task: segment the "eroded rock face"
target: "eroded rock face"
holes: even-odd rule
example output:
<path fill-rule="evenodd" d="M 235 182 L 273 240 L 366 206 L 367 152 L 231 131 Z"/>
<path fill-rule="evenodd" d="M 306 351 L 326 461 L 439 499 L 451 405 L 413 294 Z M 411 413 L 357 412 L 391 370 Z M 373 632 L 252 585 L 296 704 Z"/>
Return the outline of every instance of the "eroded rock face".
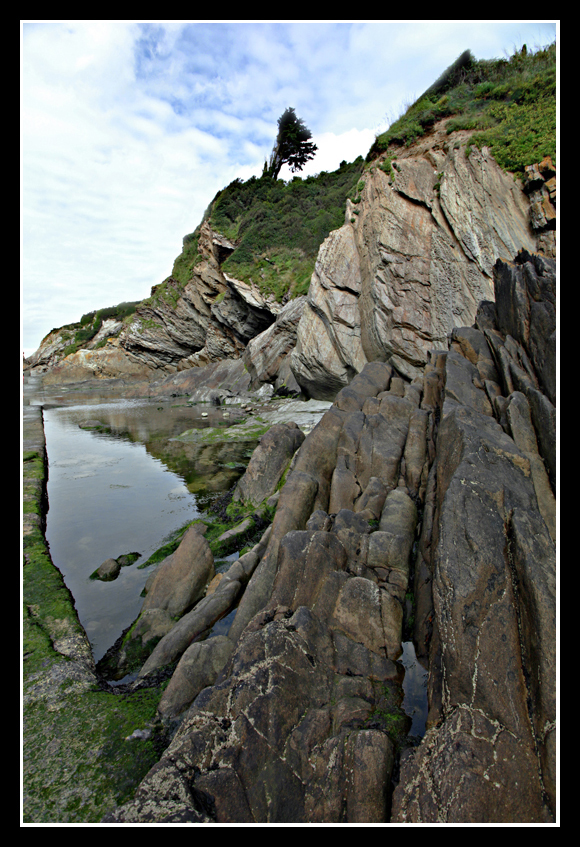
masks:
<path fill-rule="evenodd" d="M 288 386 L 292 392 L 297 385 L 287 360 L 296 343 L 296 337 L 298 325 L 305 307 L 306 297 L 302 296 L 288 302 L 277 315 L 275 322 L 266 330 L 258 335 L 249 342 L 243 355 L 243 360 L 250 374 L 253 384 L 272 383 L 278 388 L 291 382 Z"/>
<path fill-rule="evenodd" d="M 497 262 L 494 269 L 498 325 L 489 323 L 489 309 L 482 310 L 483 332 L 473 329 L 454 332 L 455 349 L 447 355 L 442 387 L 443 409 L 437 440 L 437 456 L 429 482 L 424 520 L 415 572 L 417 614 L 415 634 L 420 653 L 430 655 L 428 732 L 418 749 L 404 757 L 400 781 L 393 798 L 393 820 L 412 822 L 550 822 L 555 811 L 555 504 L 547 483 L 548 450 L 542 454 L 525 395 L 513 385 L 547 398 L 538 390 L 538 375 L 519 342 L 497 330 L 509 317 L 503 306 L 520 292 L 522 268 L 529 265 L 531 256 L 522 252 L 514 263 Z M 458 349 L 466 351 L 475 370 L 466 370 L 461 380 L 456 377 Z M 538 258 L 544 268 L 548 304 L 554 301 L 547 280 L 554 282 L 554 262 Z M 554 339 L 547 335 L 545 357 L 552 358 Z M 494 375 L 490 370 L 490 349 L 498 368 Z M 496 378 L 481 380 L 483 373 Z M 450 377 L 451 397 L 446 395 Z"/>
<path fill-rule="evenodd" d="M 200 229 L 199 248 L 202 259 L 193 269 L 191 280 L 184 286 L 172 276 L 165 280 L 162 293 L 158 290 L 162 286 L 153 286 L 151 297 L 141 303 L 128 323 L 103 326 L 101 333 L 83 349 L 63 359 L 65 329 L 53 332 L 43 343 L 42 347 L 27 363 L 28 367 L 51 367 L 47 382 L 72 382 L 94 377 L 99 378 L 129 377 L 151 380 L 164 373 L 169 373 L 241 356 L 250 340 L 264 331 L 272 324 L 281 307 L 272 298 L 266 299 L 257 288 L 221 273 L 221 263 L 235 247 L 205 222 Z M 101 338 L 114 336 L 102 349 L 92 349 Z"/>
<path fill-rule="evenodd" d="M 266 382 L 287 393 L 332 400 L 369 361 L 388 361 L 408 380 L 421 375 L 431 349 L 445 349 L 453 327 L 472 325 L 479 303 L 493 298 L 492 269 L 497 258 L 510 261 L 520 249 L 555 256 L 555 170 L 549 158 L 529 168 L 523 187 L 499 167 L 486 149 L 466 148 L 469 132 L 446 134 L 444 121 L 423 139 L 399 152 L 388 167 L 379 161 L 364 173 L 364 186 L 357 205 L 348 200 L 345 225 L 328 236 L 321 246 L 307 297 L 281 306 L 252 287 L 221 272 L 220 264 L 236 247 L 203 223 L 198 244 L 202 260 L 193 268 L 191 280 L 184 286 L 170 277 L 139 306 L 132 320 L 103 349 L 80 352 L 60 363 L 52 381 L 74 381 L 91 377 L 135 376 L 150 381 L 160 375 L 243 356 L 254 387 Z M 62 353 L 61 330 L 33 360 L 53 366 Z"/>
<path fill-rule="evenodd" d="M 555 593 L 554 500 L 547 497 L 546 454 L 529 397 L 545 397 L 535 367 L 521 343 L 499 329 L 502 317 L 484 303 L 473 326 L 454 329 L 450 351 L 433 350 L 422 377 L 410 383 L 384 362 L 367 363 L 301 445 L 281 495 L 269 536 L 245 590 L 225 643 L 209 653 L 226 662 L 212 684 L 216 666 L 208 661 L 207 688 L 200 679 L 201 659 L 190 669 L 187 635 L 166 712 L 173 717 L 196 688 L 203 688 L 184 716 L 168 750 L 142 783 L 133 800 L 107 817 L 109 822 L 384 822 L 411 822 L 550 822 L 555 812 Z M 415 595 L 414 641 L 418 658 L 429 668 L 429 711 L 426 733 L 418 747 L 404 748 L 410 721 L 401 710 L 401 646 L 410 585 Z M 523 252 L 513 264 L 495 263 L 495 286 L 516 286 L 531 257 Z M 157 667 L 176 658 L 174 653 L 160 658 L 158 648 L 180 636 L 193 609 L 157 646 Z M 402 768 L 391 798 L 391 775 L 399 754 Z M 554 267 L 548 263 L 543 270 L 543 289 L 548 290 Z M 198 617 L 215 594 L 198 603 Z M 539 364 L 553 359 L 548 349 Z"/>
<path fill-rule="evenodd" d="M 428 350 L 446 346 L 446 338 L 454 327 L 473 323 L 478 303 L 492 296 L 492 266 L 499 256 L 510 260 L 520 248 L 535 249 L 535 241 L 527 220 L 528 203 L 524 194 L 485 151 L 472 150 L 468 159 L 461 148 L 447 153 L 436 149 L 422 158 L 408 158 L 394 163 L 392 181 L 378 168 L 367 176 L 360 213 L 354 225 L 360 258 L 362 281 L 360 301 L 362 342 L 367 358 L 389 360 L 406 376 L 413 378 L 426 363 Z"/>
<path fill-rule="evenodd" d="M 291 355 L 290 365 L 295 378 L 307 396 L 319 399 L 334 399 L 338 391 L 350 382 L 354 375 L 359 372 L 367 361 L 361 342 L 361 322 L 358 304 L 361 285 L 359 258 L 352 227 L 346 224 L 341 229 L 332 231 L 320 247 L 306 302 L 298 326 L 296 345 Z"/>
<path fill-rule="evenodd" d="M 171 278 L 165 282 L 166 291 L 164 297 L 153 298 L 138 308 L 134 319 L 120 340 L 124 348 L 151 366 L 156 361 L 171 370 L 198 366 L 229 358 L 239 358 L 250 339 L 262 332 L 273 322 L 280 307 L 275 302 L 266 300 L 257 289 L 222 273 L 221 262 L 233 251 L 234 246 L 219 234 L 212 231 L 206 221 L 201 228 L 198 248 L 203 260 L 192 270 L 192 278 L 184 287 Z"/>
<path fill-rule="evenodd" d="M 364 185 L 358 205 L 348 203 L 345 226 L 331 234 L 321 246 L 306 305 L 298 327 L 296 346 L 290 357 L 292 371 L 306 395 L 317 397 L 331 397 L 371 360 L 388 361 L 409 379 L 418 376 L 427 362 L 429 349 L 447 347 L 447 338 L 454 327 L 471 325 L 480 301 L 491 299 L 493 290 L 492 269 L 498 257 L 509 261 L 522 248 L 533 251 L 545 243 L 547 224 L 539 225 L 531 211 L 536 201 L 531 187 L 530 200 L 511 176 L 503 172 L 486 149 L 473 149 L 466 155 L 464 132 L 447 138 L 438 127 L 429 138 L 400 153 L 387 173 L 379 166 L 364 173 Z"/>

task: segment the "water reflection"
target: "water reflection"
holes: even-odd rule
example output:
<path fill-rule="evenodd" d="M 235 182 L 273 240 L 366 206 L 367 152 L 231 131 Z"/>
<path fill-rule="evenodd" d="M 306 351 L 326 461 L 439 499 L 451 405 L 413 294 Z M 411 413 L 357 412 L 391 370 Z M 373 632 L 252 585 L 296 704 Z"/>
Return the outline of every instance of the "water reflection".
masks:
<path fill-rule="evenodd" d="M 252 444 L 237 445 L 233 452 L 215 450 L 211 459 L 194 453 L 193 446 L 169 441 L 174 436 L 197 425 L 207 425 L 199 408 L 139 401 L 100 402 L 93 400 L 69 406 L 44 407 L 44 425 L 49 465 L 48 492 L 49 506 L 46 535 L 54 563 L 60 570 L 75 599 L 76 610 L 91 642 L 96 662 L 100 659 L 121 633 L 138 616 L 143 600 L 140 593 L 152 570 L 138 567 L 179 528 L 200 514 L 209 499 L 229 488 L 243 472 Z M 142 557 L 134 564 L 122 568 L 116 580 L 107 583 L 89 578 L 104 560 L 138 550 Z M 79 428 L 88 420 L 100 421 L 104 430 Z"/>
<path fill-rule="evenodd" d="M 404 697 L 402 707 L 405 712 L 412 720 L 412 725 L 409 731 L 409 736 L 423 737 L 425 733 L 428 708 L 427 695 L 428 671 L 424 669 L 416 657 L 413 642 L 403 642 L 403 655 L 399 660 L 403 665 L 405 669 L 403 684 Z"/>

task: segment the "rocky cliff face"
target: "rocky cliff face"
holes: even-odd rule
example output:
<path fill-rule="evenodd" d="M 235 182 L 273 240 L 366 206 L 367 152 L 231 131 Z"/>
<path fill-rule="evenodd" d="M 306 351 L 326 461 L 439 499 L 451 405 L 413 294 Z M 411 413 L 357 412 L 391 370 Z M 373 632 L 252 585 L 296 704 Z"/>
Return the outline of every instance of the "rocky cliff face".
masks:
<path fill-rule="evenodd" d="M 555 504 L 552 474 L 554 445 L 555 261 L 523 250 L 512 263 L 497 259 L 492 270 L 495 300 L 481 303 L 473 326 L 454 328 L 449 349 L 431 350 L 422 373 L 410 381 L 385 362 L 369 362 L 338 394 L 334 403 L 296 452 L 268 536 L 220 584 L 222 588 L 186 616 L 195 642 L 181 636 L 186 624 L 178 624 L 160 641 L 141 674 L 182 656 L 159 710 L 182 721 L 167 751 L 142 783 L 133 800 L 106 817 L 107 822 L 551 822 L 556 808 L 555 718 Z M 411 628 L 418 656 L 429 669 L 427 730 L 422 740 L 407 738 L 410 722 L 402 709 L 402 640 Z M 228 636 L 197 643 L 201 620 L 214 599 L 234 589 L 240 603 Z"/>
<path fill-rule="evenodd" d="M 272 324 L 281 307 L 273 300 L 264 298 L 256 288 L 224 274 L 219 266 L 234 249 L 232 244 L 204 224 L 201 229 L 198 249 L 201 257 L 188 284 L 184 286 L 170 276 L 162 285 L 153 287 L 151 296 L 139 306 L 130 321 L 109 333 L 109 343 L 96 350 L 96 338 L 85 348 L 62 359 L 64 339 L 62 331 L 53 331 L 27 365 L 37 372 L 49 369 L 44 378 L 46 383 L 70 382 L 91 378 L 138 378 L 150 381 L 184 369 L 201 366 L 225 359 L 239 358 L 250 340 L 261 333 Z"/>
<path fill-rule="evenodd" d="M 378 159 L 365 175 L 358 202 L 347 201 L 345 223 L 322 243 L 307 297 L 279 306 L 222 272 L 220 264 L 234 246 L 204 224 L 199 248 L 202 258 L 185 288 L 168 279 L 106 348 L 78 352 L 51 370 L 49 381 L 133 374 L 151 381 L 148 391 L 222 390 L 228 359 L 236 359 L 236 379 L 246 390 L 269 383 L 283 391 L 335 402 L 304 440 L 290 424 L 259 446 L 237 496 L 276 511 L 268 533 L 175 622 L 171 579 L 163 581 L 163 604 L 144 610 L 142 624 L 160 640 L 141 669 L 138 685 L 162 668 L 178 663 L 158 710 L 175 733 L 170 746 L 129 803 L 107 816 L 107 822 L 443 822 L 466 823 L 551 822 L 556 812 L 555 708 L 556 376 L 555 171 L 549 159 L 530 167 L 522 185 L 502 171 L 486 150 L 468 149 L 469 133 L 446 134 L 444 122 L 420 142 L 393 157 Z M 411 722 L 403 707 L 402 643 L 410 640 L 429 675 L 425 737 L 409 737 Z M 279 494 L 248 495 L 254 474 L 263 482 L 269 454 L 277 456 L 275 480 L 286 478 Z M 236 608 L 227 636 L 205 639 L 214 622 Z M 196 560 L 210 563 L 203 533 L 195 533 Z"/>
<path fill-rule="evenodd" d="M 528 182 L 534 197 L 532 203 L 512 177 L 501 170 L 486 149 L 467 152 L 465 133 L 444 134 L 445 121 L 425 140 L 402 152 L 396 160 L 384 159 L 366 173 L 359 204 L 348 203 L 345 227 L 332 233 L 321 247 L 290 363 L 297 381 L 309 396 L 332 398 L 367 361 L 388 361 L 408 379 L 418 375 L 427 362 L 429 349 L 445 347 L 453 326 L 472 324 L 479 302 L 493 297 L 492 270 L 497 258 L 512 259 L 519 249 L 548 251 L 553 257 L 554 248 L 551 214 L 555 214 L 547 188 L 538 189 L 538 168 Z M 547 216 L 540 214 L 547 202 Z M 544 174 L 552 172 L 546 162 Z"/>
<path fill-rule="evenodd" d="M 368 361 L 387 361 L 408 379 L 420 374 L 432 348 L 446 348 L 452 327 L 472 324 L 479 302 L 493 298 L 492 271 L 496 259 L 511 260 L 521 248 L 555 257 L 555 169 L 549 159 L 530 167 L 523 185 L 501 170 L 486 149 L 469 148 L 469 131 L 447 133 L 445 119 L 421 140 L 397 153 L 397 158 L 382 156 L 365 172 L 358 202 L 347 201 L 344 227 L 332 232 L 321 246 L 307 297 L 282 305 L 263 296 L 257 288 L 230 277 L 221 270 L 221 264 L 236 247 L 204 222 L 198 244 L 200 259 L 185 287 L 170 276 L 139 306 L 129 322 L 106 328 L 82 350 L 61 359 L 68 335 L 55 329 L 26 365 L 47 372 L 47 382 L 74 381 L 91 377 L 138 377 L 151 381 L 181 370 L 242 356 L 255 387 L 266 382 L 318 399 L 332 399 Z M 108 343 L 95 349 L 107 337 Z"/>

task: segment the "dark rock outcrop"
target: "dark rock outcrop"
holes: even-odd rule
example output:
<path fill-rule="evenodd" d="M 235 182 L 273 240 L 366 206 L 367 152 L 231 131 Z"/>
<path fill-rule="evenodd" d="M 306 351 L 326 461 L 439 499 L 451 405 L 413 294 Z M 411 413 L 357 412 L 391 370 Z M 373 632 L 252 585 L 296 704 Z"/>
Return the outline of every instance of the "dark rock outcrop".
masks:
<path fill-rule="evenodd" d="M 409 383 L 387 363 L 371 362 L 338 394 L 335 403 L 301 445 L 280 496 L 274 522 L 224 643 L 208 646 L 207 672 L 201 643 L 185 651 L 163 709 L 173 719 L 199 688 L 166 753 L 143 781 L 133 800 L 107 817 L 108 822 L 465 822 L 550 822 L 555 814 L 555 503 L 549 480 L 550 438 L 539 437 L 543 419 L 533 413 L 533 403 L 543 410 L 553 381 L 554 336 L 550 333 L 540 351 L 531 340 L 531 318 L 520 333 L 509 323 L 504 304 L 519 296 L 523 279 L 546 315 L 555 304 L 555 262 L 521 252 L 513 263 L 495 263 L 496 308 L 481 306 L 474 326 L 454 329 L 449 350 L 434 350 L 422 375 Z M 404 625 L 413 627 L 417 656 L 429 669 L 429 711 L 426 734 L 417 747 L 405 741 L 411 722 L 401 708 L 403 668 L 400 663 Z M 217 675 L 210 659 L 215 652 L 225 664 Z M 414 623 L 408 619 L 410 590 L 414 593 Z M 400 757 L 400 773 L 394 791 L 392 781 Z"/>

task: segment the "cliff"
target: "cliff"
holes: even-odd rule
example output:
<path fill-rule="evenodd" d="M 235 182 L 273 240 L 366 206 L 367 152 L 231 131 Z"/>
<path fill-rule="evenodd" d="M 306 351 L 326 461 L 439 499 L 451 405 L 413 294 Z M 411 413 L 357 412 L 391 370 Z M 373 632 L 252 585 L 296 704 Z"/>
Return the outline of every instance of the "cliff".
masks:
<path fill-rule="evenodd" d="M 173 740 L 128 802 L 107 814 L 105 822 L 142 823 L 414 823 L 554 823 L 558 804 L 556 753 L 556 168 L 546 154 L 507 171 L 489 147 L 447 111 L 467 56 L 426 94 L 406 124 L 378 143 L 343 205 L 342 220 L 319 243 L 307 291 L 296 286 L 284 297 L 255 273 L 265 261 L 274 279 L 283 269 L 273 246 L 235 264 L 244 228 L 214 202 L 168 278 L 125 321 L 113 341 L 58 359 L 52 337 L 32 364 L 48 383 L 102 377 L 133 377 L 127 393 L 229 400 L 260 389 L 333 402 L 306 438 L 294 422 L 277 423 L 264 434 L 232 498 L 245 516 L 271 524 L 260 540 L 217 579 L 205 528 L 195 524 L 152 579 L 140 616 L 101 673 L 127 669 L 129 656 L 139 654 L 135 692 L 172 672 L 156 713 Z M 403 706 L 403 643 L 410 643 L 429 677 L 425 735 L 410 736 L 411 721 Z M 227 635 L 207 638 L 213 623 L 236 611 Z M 492 91 L 476 80 L 482 100 Z M 518 96 L 527 109 L 528 87 Z"/>
<path fill-rule="evenodd" d="M 106 822 L 551 822 L 556 810 L 555 710 L 555 500 L 550 478 L 555 438 L 553 395 L 555 334 L 555 262 L 521 250 L 514 263 L 497 260 L 493 271 L 496 306 L 483 302 L 472 327 L 453 328 L 450 350 L 433 350 L 422 374 L 407 382 L 386 362 L 370 362 L 343 388 L 316 428 L 299 444 L 278 500 L 273 524 L 262 542 L 233 565 L 215 590 L 167 630 L 139 672 L 141 681 L 177 660 L 170 684 L 157 708 L 164 719 L 179 724 L 171 744 L 141 784 L 132 801 L 105 817 Z M 429 672 L 427 731 L 422 739 L 408 738 L 409 721 L 402 709 L 401 652 L 405 630 Z M 202 640 L 212 623 L 238 603 L 227 637 Z M 264 441 L 255 452 L 245 477 L 251 477 L 272 451 Z M 160 612 L 177 591 L 166 573 L 164 599 L 151 601 Z M 155 611 L 146 599 L 141 619 Z M 283 425 L 274 440 L 281 451 Z"/>

